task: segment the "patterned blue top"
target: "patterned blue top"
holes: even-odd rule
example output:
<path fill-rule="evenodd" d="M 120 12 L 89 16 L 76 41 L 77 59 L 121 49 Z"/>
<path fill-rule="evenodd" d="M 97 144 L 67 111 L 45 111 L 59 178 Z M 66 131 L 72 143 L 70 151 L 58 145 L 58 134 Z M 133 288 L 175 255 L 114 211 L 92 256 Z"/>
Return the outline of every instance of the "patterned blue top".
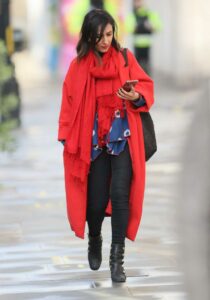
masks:
<path fill-rule="evenodd" d="M 116 109 L 115 113 L 115 117 L 112 123 L 112 125 L 109 132 L 106 137 L 106 141 L 107 153 L 114 155 L 118 155 L 123 151 L 127 141 L 127 137 L 131 134 L 130 132 L 127 115 L 125 110 L 125 114 L 124 118 L 120 118 L 120 111 Z M 98 134 L 97 136 L 98 128 L 98 120 L 97 113 L 96 113 L 94 121 L 94 125 L 92 137 L 92 142 L 91 161 L 94 161 L 99 155 L 102 151 L 102 148 L 99 147 L 98 142 Z M 146 103 L 143 97 L 142 97 L 132 103 L 137 107 L 140 107 L 145 105 Z"/>

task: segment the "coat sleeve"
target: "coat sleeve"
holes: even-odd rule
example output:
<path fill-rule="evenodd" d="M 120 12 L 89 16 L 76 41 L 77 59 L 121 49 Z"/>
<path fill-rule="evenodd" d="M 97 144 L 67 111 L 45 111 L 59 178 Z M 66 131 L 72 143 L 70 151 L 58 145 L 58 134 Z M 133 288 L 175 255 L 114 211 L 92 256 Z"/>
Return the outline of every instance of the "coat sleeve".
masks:
<path fill-rule="evenodd" d="M 153 105 L 154 101 L 154 87 L 153 80 L 147 75 L 139 64 L 134 56 L 131 51 L 127 50 L 129 68 L 130 78 L 131 80 L 138 79 L 139 81 L 137 85 L 135 86 L 135 90 L 139 93 L 144 97 L 146 103 L 145 105 L 138 108 L 139 107 L 134 107 L 134 106 L 129 100 L 128 109 L 135 112 L 148 112 L 151 106 Z"/>
<path fill-rule="evenodd" d="M 70 93 L 70 90 L 71 76 L 72 62 L 71 64 L 64 80 L 62 90 L 62 94 L 61 105 L 58 123 L 59 123 L 58 134 L 58 139 L 59 141 L 64 140 L 66 140 L 67 137 L 70 129 L 71 121 L 72 101 Z"/>

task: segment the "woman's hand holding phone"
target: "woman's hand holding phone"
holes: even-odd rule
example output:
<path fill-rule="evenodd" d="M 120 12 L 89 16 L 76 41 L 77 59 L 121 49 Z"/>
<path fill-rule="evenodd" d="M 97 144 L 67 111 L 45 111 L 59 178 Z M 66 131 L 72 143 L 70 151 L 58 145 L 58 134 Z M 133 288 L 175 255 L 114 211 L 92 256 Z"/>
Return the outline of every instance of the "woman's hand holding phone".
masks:
<path fill-rule="evenodd" d="M 139 99 L 140 95 L 138 92 L 136 92 L 134 87 L 138 81 L 139 80 L 127 80 L 124 85 L 118 90 L 117 95 L 119 98 L 131 101 L 135 101 L 135 100 Z"/>

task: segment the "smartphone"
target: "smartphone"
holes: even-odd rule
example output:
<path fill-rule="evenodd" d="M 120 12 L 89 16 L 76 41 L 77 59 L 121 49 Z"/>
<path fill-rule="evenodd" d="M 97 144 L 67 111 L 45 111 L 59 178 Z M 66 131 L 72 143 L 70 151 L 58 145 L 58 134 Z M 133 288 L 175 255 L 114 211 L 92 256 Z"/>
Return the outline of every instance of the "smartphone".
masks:
<path fill-rule="evenodd" d="M 123 84 L 122 88 L 126 91 L 129 92 L 130 91 L 132 86 L 134 87 L 139 81 L 140 80 L 128 80 Z"/>

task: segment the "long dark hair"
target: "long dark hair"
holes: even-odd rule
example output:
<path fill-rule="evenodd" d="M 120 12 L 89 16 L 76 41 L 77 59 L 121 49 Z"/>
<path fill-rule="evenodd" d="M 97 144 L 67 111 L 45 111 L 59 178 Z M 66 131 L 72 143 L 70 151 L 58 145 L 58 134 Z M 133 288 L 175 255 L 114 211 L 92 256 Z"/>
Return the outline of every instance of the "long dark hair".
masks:
<path fill-rule="evenodd" d="M 106 11 L 101 9 L 94 9 L 87 13 L 85 17 L 81 28 L 80 35 L 80 39 L 78 43 L 76 48 L 77 52 L 77 56 L 79 60 L 87 54 L 91 49 L 95 51 L 95 46 L 98 41 L 100 41 L 103 35 L 104 30 L 107 24 L 111 24 L 111 25 L 113 29 L 113 35 L 112 46 L 118 51 L 120 50 L 120 46 L 118 41 L 117 40 L 116 36 L 117 30 L 117 26 L 115 21 L 111 15 Z M 98 38 L 98 29 L 100 25 L 100 35 Z"/>

